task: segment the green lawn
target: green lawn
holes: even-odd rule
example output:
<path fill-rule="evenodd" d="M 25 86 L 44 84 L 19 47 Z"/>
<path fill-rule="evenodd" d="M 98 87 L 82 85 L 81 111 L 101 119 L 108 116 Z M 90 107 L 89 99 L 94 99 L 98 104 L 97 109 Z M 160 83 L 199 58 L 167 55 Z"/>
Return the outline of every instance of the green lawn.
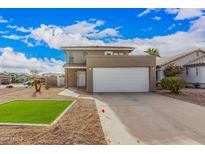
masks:
<path fill-rule="evenodd" d="M 5 104 L 1 104 L 0 107 L 0 123 L 20 123 L 39 124 L 49 124 L 53 122 L 57 117 L 59 115 L 71 104 L 71 101 L 62 101 L 44 100 L 16 100 Z"/>

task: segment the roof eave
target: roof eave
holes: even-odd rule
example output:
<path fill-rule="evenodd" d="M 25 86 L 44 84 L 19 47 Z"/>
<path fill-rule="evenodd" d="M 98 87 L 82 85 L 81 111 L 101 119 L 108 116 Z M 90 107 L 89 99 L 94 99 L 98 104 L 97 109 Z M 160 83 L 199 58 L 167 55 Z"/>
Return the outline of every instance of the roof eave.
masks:
<path fill-rule="evenodd" d="M 183 66 L 188 67 L 201 66 L 205 66 L 205 63 L 201 63 L 197 64 L 191 64 L 185 65 Z"/>
<path fill-rule="evenodd" d="M 189 53 L 187 53 L 187 54 L 180 57 L 178 57 L 175 59 L 169 61 L 163 64 L 162 64 L 156 66 L 162 67 L 177 60 L 182 58 L 193 53 L 198 51 L 204 53 L 205 55 L 205 51 L 198 49 L 200 50 L 195 50 Z"/>
<path fill-rule="evenodd" d="M 134 50 L 136 48 L 132 47 L 128 47 L 116 46 L 69 46 L 65 47 L 61 47 L 61 50 L 67 51 L 66 50 L 78 51 L 82 51 L 91 50 L 91 51 L 93 50 L 97 51 L 95 50 L 100 51 L 111 50 L 116 51 L 114 50 L 119 51 L 119 50 L 122 51 L 128 51 L 130 52 Z"/>

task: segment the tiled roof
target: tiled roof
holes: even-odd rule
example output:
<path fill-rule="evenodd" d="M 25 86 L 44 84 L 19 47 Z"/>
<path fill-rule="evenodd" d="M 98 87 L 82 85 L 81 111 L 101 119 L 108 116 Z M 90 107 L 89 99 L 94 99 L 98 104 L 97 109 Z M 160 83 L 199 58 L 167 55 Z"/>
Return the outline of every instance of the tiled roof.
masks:
<path fill-rule="evenodd" d="M 186 66 L 197 65 L 205 65 L 205 56 L 199 58 L 195 60 L 194 60 L 187 64 L 186 65 Z"/>
<path fill-rule="evenodd" d="M 203 52 L 205 55 L 205 51 L 198 49 L 200 50 L 197 50 L 186 52 L 176 55 L 170 57 L 158 58 L 156 62 L 157 64 L 157 66 L 162 66 L 174 61 L 184 57 L 191 54 L 195 52 Z"/>
<path fill-rule="evenodd" d="M 9 78 L 9 76 L 4 74 L 0 74 L 0 78 Z"/>

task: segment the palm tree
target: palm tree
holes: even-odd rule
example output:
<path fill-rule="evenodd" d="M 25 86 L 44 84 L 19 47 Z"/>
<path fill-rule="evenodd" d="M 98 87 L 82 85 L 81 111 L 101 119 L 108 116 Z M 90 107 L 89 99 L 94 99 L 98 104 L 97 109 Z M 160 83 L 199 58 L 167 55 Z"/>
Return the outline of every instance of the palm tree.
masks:
<path fill-rule="evenodd" d="M 146 53 L 150 55 L 155 55 L 153 56 L 161 57 L 158 50 L 155 48 L 148 48 L 147 51 L 143 51 Z"/>

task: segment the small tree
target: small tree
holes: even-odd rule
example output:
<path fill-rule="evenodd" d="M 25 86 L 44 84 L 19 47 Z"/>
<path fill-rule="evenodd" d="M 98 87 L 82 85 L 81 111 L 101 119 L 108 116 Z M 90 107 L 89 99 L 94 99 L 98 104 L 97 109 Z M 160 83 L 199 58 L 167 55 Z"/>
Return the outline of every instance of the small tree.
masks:
<path fill-rule="evenodd" d="M 164 75 L 167 77 L 174 77 L 179 74 L 181 73 L 183 68 L 181 66 L 171 65 L 167 67 L 166 67 L 164 71 Z"/>
<path fill-rule="evenodd" d="M 33 85 L 35 87 L 35 91 L 36 93 L 39 92 L 40 94 L 41 90 L 41 86 L 42 86 L 41 82 L 38 78 L 34 76 L 33 79 L 34 80 Z"/>
<path fill-rule="evenodd" d="M 10 73 L 11 81 L 12 83 L 16 83 L 17 81 L 17 74 L 13 73 Z"/>

